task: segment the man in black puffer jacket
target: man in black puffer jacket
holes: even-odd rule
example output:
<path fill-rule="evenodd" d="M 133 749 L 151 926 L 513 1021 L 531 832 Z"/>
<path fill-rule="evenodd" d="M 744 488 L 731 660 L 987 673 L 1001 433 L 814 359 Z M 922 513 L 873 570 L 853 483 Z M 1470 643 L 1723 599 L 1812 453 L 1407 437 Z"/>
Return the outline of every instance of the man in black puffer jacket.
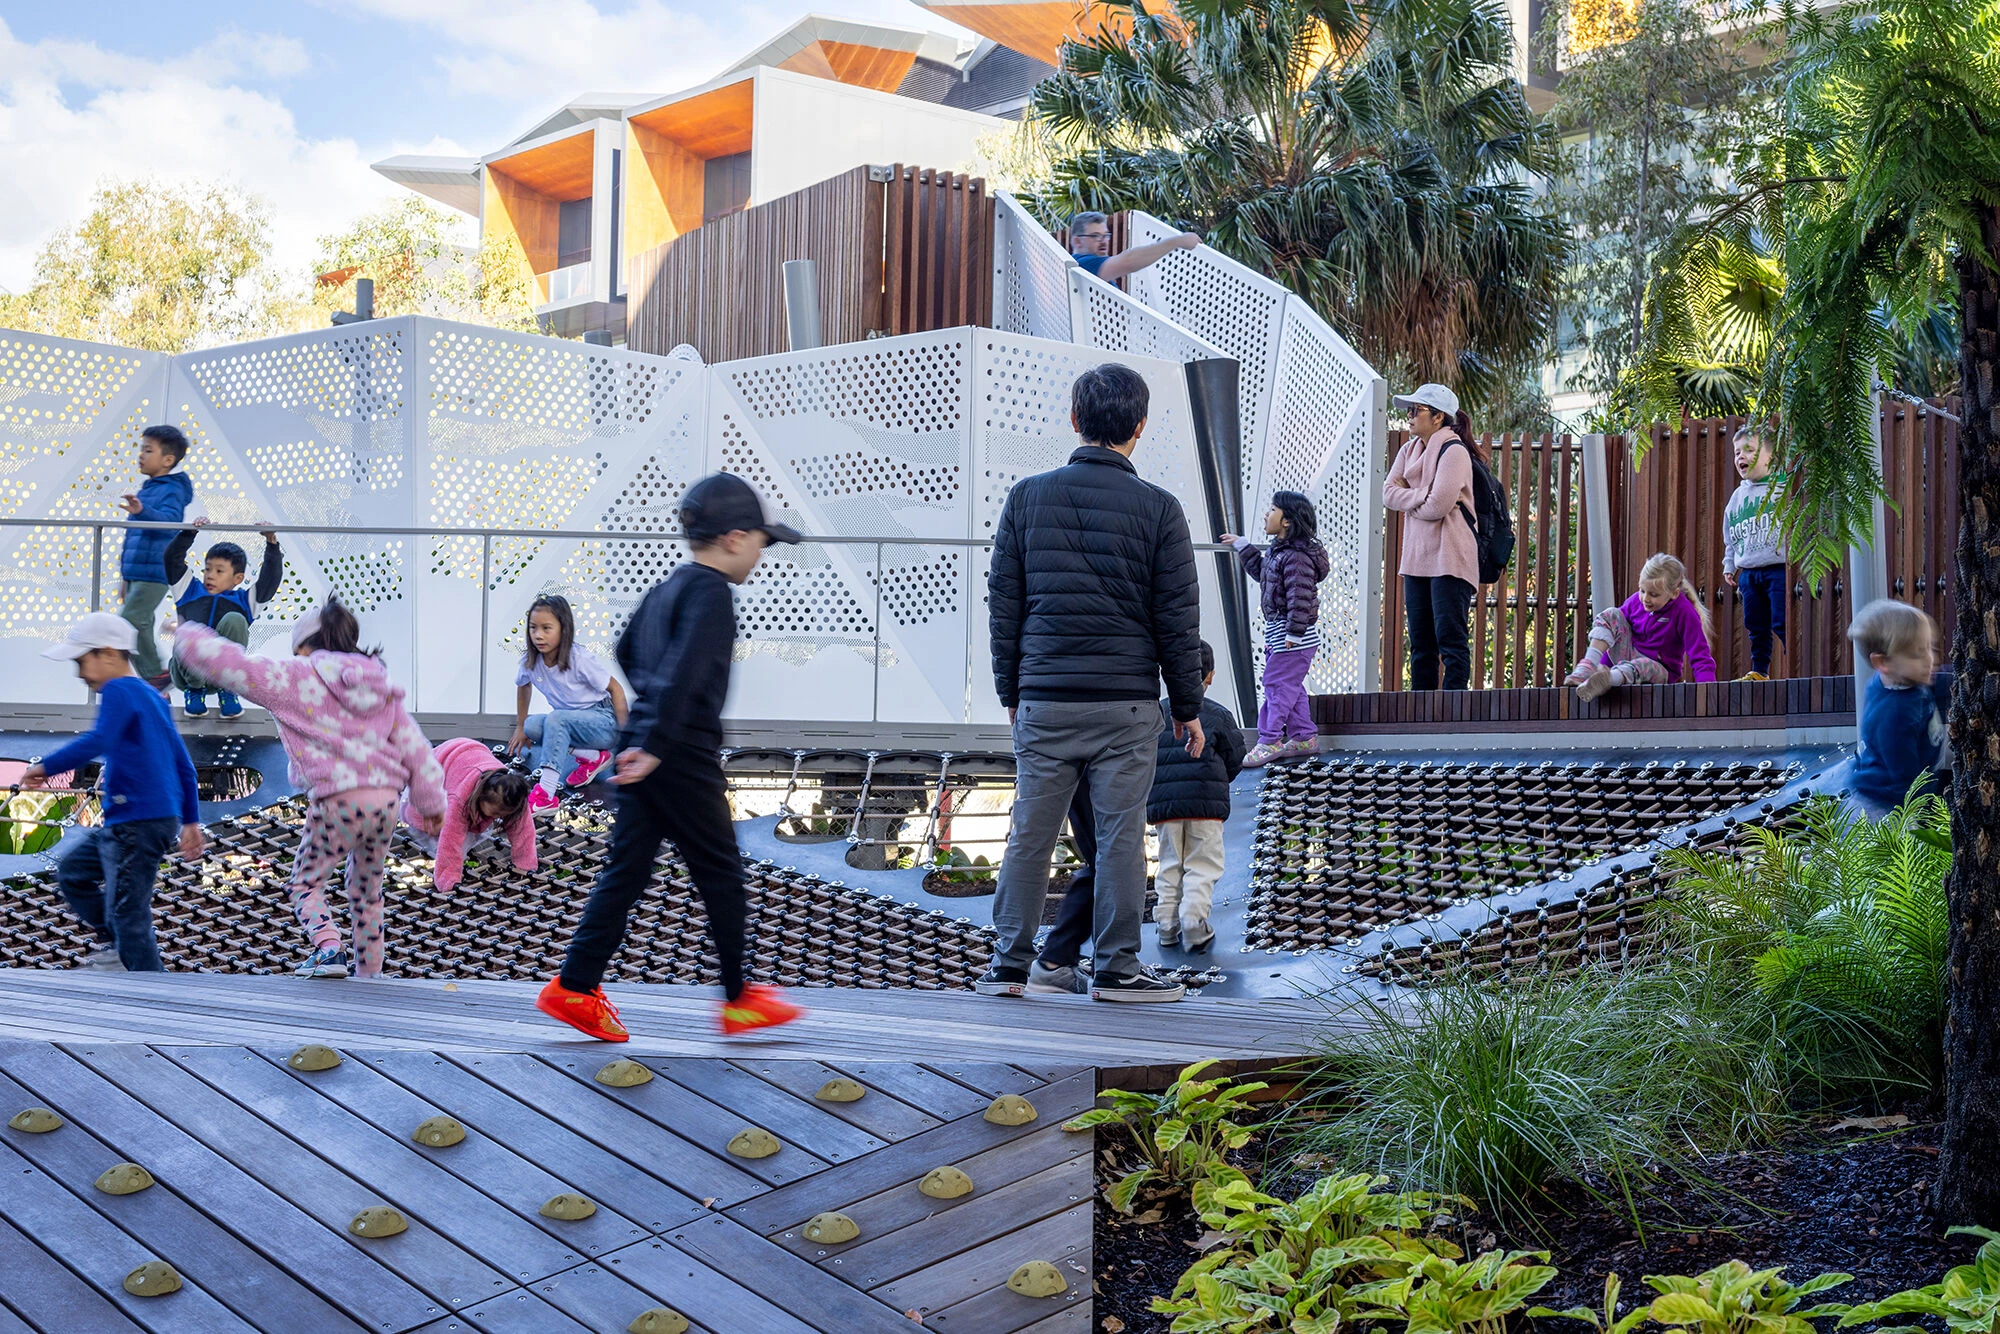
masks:
<path fill-rule="evenodd" d="M 992 909 L 997 938 L 993 967 L 975 985 L 984 995 L 1026 994 L 1054 846 L 1078 781 L 1087 781 L 1096 821 L 1093 997 L 1105 1000 L 1179 1000 L 1184 989 L 1151 976 L 1137 960 L 1145 890 L 1144 825 L 1154 769 L 1159 693 L 1163 678 L 1174 728 L 1193 755 L 1202 753 L 1199 594 L 1187 520 L 1173 495 L 1139 478 L 1130 458 L 1145 424 L 1150 394 L 1142 377 L 1126 366 L 1106 365 L 1083 374 L 1072 389 L 1072 423 L 1084 442 L 1065 467 L 1024 479 L 1010 490 L 998 524 L 989 575 L 990 631 L 997 694 L 1012 718 L 1018 777 L 1006 852 Z"/>

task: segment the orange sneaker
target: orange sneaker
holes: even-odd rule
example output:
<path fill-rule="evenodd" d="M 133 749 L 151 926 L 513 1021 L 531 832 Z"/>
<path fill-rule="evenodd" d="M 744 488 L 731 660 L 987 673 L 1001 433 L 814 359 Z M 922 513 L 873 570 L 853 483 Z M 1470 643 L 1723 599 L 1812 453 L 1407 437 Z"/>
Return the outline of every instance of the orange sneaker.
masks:
<path fill-rule="evenodd" d="M 544 1013 L 573 1027 L 591 1037 L 610 1042 L 626 1042 L 630 1034 L 620 1020 L 617 1010 L 599 987 L 587 993 L 570 990 L 562 985 L 558 977 L 548 982 L 537 997 L 536 1007 Z"/>
<path fill-rule="evenodd" d="M 784 1024 L 800 1018 L 806 1011 L 787 1001 L 779 988 L 758 984 L 749 984 L 735 1001 L 723 1001 L 719 1008 L 718 1025 L 723 1035 L 735 1035 Z"/>

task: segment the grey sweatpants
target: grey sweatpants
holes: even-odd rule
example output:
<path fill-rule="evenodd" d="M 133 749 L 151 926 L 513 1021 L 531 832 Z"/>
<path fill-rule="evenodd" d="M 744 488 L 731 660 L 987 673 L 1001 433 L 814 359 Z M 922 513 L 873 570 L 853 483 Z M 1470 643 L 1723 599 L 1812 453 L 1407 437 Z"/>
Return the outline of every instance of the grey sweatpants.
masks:
<path fill-rule="evenodd" d="M 1095 867 L 1093 928 L 1095 969 L 1099 976 L 1136 974 L 1145 892 L 1144 834 L 1161 724 L 1157 700 L 1108 702 L 1023 701 L 1011 731 L 1018 772 L 1006 853 L 1000 870 L 992 911 L 997 935 L 994 965 L 1026 970 L 1035 958 L 1034 940 L 1042 918 L 1054 848 L 1081 774 L 1085 775 L 1096 816 L 1097 858 Z"/>

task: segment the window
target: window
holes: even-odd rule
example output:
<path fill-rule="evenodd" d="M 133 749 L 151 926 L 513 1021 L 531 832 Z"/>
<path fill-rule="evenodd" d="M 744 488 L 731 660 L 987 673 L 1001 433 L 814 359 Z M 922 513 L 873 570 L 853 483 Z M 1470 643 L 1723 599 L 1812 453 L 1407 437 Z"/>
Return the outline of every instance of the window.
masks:
<path fill-rule="evenodd" d="M 745 152 L 707 160 L 704 165 L 703 221 L 707 222 L 741 210 L 749 205 L 751 190 L 751 153 Z"/>
<path fill-rule="evenodd" d="M 591 255 L 592 199 L 584 199 L 560 202 L 559 214 L 557 268 L 590 262 Z"/>

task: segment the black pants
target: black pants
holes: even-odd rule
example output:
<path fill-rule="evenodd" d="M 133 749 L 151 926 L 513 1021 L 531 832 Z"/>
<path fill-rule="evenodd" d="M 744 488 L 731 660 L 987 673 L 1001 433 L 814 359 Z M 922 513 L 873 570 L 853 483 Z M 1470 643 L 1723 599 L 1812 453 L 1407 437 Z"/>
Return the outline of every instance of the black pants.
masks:
<path fill-rule="evenodd" d="M 1079 963 L 1083 946 L 1090 941 L 1094 922 L 1094 867 L 1096 856 L 1095 817 L 1087 783 L 1079 783 L 1071 803 L 1068 817 L 1081 866 L 1072 873 L 1072 880 L 1058 907 L 1057 918 L 1038 955 L 1039 962 L 1049 967 L 1073 966 Z"/>
<path fill-rule="evenodd" d="M 1471 664 L 1469 625 L 1474 586 L 1454 576 L 1423 577 L 1406 575 L 1402 576 L 1408 636 L 1411 689 L 1416 690 L 1463 690 L 1469 687 Z M 1442 663 L 1442 684 L 1439 680 L 1440 659 Z"/>
<path fill-rule="evenodd" d="M 1740 568 L 1737 572 L 1737 588 L 1751 649 L 1751 670 L 1761 674 L 1769 675 L 1773 651 L 1773 639 L 1783 643 L 1786 632 L 1787 567 L 1782 564 L 1765 567 Z"/>
<path fill-rule="evenodd" d="M 687 865 L 706 910 L 710 937 L 718 953 L 724 994 L 732 1001 L 742 994 L 746 907 L 745 876 L 726 796 L 725 780 L 715 753 L 694 750 L 662 758 L 662 764 L 644 782 L 621 788 L 608 858 L 568 948 L 559 979 L 567 989 L 587 992 L 600 985 L 607 965 L 623 941 L 629 912 L 650 883 L 662 839 L 671 839 Z"/>

